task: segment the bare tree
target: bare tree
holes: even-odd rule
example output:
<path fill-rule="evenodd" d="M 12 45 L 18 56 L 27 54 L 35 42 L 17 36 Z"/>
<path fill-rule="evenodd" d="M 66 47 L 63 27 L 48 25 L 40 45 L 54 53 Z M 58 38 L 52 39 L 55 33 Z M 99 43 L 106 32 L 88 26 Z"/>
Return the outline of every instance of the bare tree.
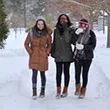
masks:
<path fill-rule="evenodd" d="M 108 30 L 107 43 L 107 47 L 110 48 L 110 1 L 108 0 L 107 2 L 107 6 L 108 18 Z"/>

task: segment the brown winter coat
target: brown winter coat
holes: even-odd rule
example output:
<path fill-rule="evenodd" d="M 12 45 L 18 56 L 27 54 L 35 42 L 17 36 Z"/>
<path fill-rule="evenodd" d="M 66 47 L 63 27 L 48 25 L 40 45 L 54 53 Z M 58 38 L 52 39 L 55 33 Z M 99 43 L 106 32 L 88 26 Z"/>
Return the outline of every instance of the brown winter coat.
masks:
<path fill-rule="evenodd" d="M 51 34 L 48 34 L 48 36 L 46 35 L 39 37 L 38 37 L 34 35 L 32 37 L 32 43 L 31 47 L 29 46 L 30 42 L 30 34 L 28 34 L 24 44 L 25 48 L 27 51 L 29 55 L 29 67 L 30 69 L 34 69 L 40 71 L 44 71 L 48 70 L 48 55 L 50 54 L 51 46 Z"/>

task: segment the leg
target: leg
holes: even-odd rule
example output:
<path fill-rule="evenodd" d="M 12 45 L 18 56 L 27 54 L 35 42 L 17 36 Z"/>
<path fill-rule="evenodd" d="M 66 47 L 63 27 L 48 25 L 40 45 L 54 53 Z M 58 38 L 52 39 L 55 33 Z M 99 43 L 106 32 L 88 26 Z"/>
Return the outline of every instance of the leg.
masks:
<path fill-rule="evenodd" d="M 42 99 L 45 95 L 45 91 L 46 79 L 45 72 L 43 71 L 40 72 L 41 78 L 41 87 L 40 96 Z"/>
<path fill-rule="evenodd" d="M 81 89 L 81 93 L 79 97 L 80 98 L 84 98 L 85 97 L 87 82 L 88 84 L 88 74 L 89 70 L 92 60 L 87 60 L 83 61 L 83 73 L 82 71 L 83 84 Z"/>
<path fill-rule="evenodd" d="M 43 71 L 40 72 L 41 78 L 41 88 L 45 88 L 46 83 L 46 79 L 45 72 Z"/>
<path fill-rule="evenodd" d="M 33 69 L 32 72 L 32 84 L 33 92 L 33 96 L 32 97 L 34 101 L 37 97 L 36 98 L 37 94 L 36 88 L 37 84 L 37 71 Z"/>
<path fill-rule="evenodd" d="M 32 71 L 32 88 L 36 88 L 37 86 L 37 75 L 38 71 L 34 69 Z"/>
<path fill-rule="evenodd" d="M 88 81 L 88 74 L 89 70 L 92 60 L 85 60 L 83 64 L 83 69 L 82 73 L 83 83 L 82 87 L 86 88 Z"/>
<path fill-rule="evenodd" d="M 56 98 L 60 98 L 61 90 L 61 82 L 62 70 L 62 62 L 56 62 L 56 81 L 57 89 L 57 93 Z"/>
<path fill-rule="evenodd" d="M 70 62 L 65 62 L 64 65 L 64 88 L 62 93 L 62 97 L 66 97 L 68 94 L 68 88 L 70 77 L 69 68 L 70 70 Z"/>
<path fill-rule="evenodd" d="M 77 61 L 79 62 L 75 61 L 75 83 L 78 84 L 80 83 L 80 79 L 81 71 L 81 65 L 82 67 L 81 61 Z"/>
<path fill-rule="evenodd" d="M 69 72 L 70 66 L 70 62 L 65 62 L 64 65 L 64 83 L 65 87 L 68 87 L 70 78 L 70 72 L 69 74 L 70 70 Z"/>
<path fill-rule="evenodd" d="M 77 62 L 76 60 L 75 65 L 75 82 L 76 84 L 75 85 L 76 89 L 74 94 L 77 95 L 81 94 L 80 93 L 81 86 L 80 81 L 81 70 L 82 64 L 81 60 L 80 60 Z"/>
<path fill-rule="evenodd" d="M 57 87 L 61 87 L 61 82 L 62 70 L 62 63 L 60 62 L 56 62 L 56 79 Z"/>

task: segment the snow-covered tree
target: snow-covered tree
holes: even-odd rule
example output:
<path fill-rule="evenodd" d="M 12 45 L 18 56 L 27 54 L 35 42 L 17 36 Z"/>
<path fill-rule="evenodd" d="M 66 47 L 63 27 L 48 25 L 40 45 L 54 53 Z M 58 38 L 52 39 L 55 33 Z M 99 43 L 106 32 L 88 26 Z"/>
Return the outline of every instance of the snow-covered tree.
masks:
<path fill-rule="evenodd" d="M 103 10 L 103 6 L 104 0 L 77 0 L 73 1 L 73 2 L 82 7 L 83 7 L 82 11 L 81 12 L 83 16 L 83 17 L 88 18 L 91 25 L 91 28 L 93 28 L 93 24 L 94 20 L 95 20 L 99 17 L 97 16 L 100 16 L 100 10 Z M 73 0 L 68 0 L 71 1 Z"/>
<path fill-rule="evenodd" d="M 6 15 L 4 11 L 4 5 L 2 0 L 0 0 L 0 48 L 4 48 L 5 44 L 4 40 L 5 41 L 7 39 L 8 35 L 7 36 L 8 31 L 8 27 L 6 23 Z"/>

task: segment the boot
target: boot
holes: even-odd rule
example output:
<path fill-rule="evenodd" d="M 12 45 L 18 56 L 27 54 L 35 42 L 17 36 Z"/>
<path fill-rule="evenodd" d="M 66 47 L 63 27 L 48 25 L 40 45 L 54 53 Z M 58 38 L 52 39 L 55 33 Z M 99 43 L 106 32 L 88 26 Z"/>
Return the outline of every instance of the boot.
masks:
<path fill-rule="evenodd" d="M 57 87 L 57 92 L 56 97 L 58 100 L 61 96 L 60 97 L 61 93 L 61 87 Z"/>
<path fill-rule="evenodd" d="M 81 90 L 81 92 L 79 96 L 79 99 L 83 99 L 85 96 L 86 90 L 87 89 L 82 87 Z"/>
<path fill-rule="evenodd" d="M 81 87 L 80 83 L 78 84 L 76 84 L 76 89 L 74 95 L 80 95 Z"/>
<path fill-rule="evenodd" d="M 41 88 L 40 95 L 40 96 L 42 99 L 45 95 L 45 88 Z"/>
<path fill-rule="evenodd" d="M 37 93 L 36 88 L 33 88 L 33 94 L 32 99 L 35 100 L 36 100 L 37 96 Z"/>
<path fill-rule="evenodd" d="M 68 89 L 67 87 L 64 87 L 63 90 L 61 97 L 66 97 L 68 95 L 68 91 L 67 93 Z"/>

